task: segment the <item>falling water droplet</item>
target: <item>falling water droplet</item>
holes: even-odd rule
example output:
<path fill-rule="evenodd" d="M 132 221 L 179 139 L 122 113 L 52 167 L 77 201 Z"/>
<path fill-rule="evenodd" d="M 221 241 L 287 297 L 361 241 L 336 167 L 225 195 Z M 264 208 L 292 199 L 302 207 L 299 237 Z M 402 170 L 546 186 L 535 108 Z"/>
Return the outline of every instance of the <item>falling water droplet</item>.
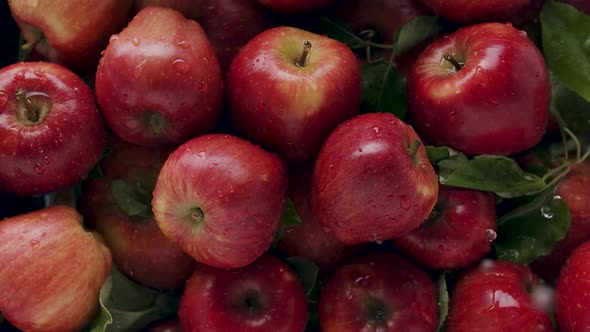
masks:
<path fill-rule="evenodd" d="M 486 229 L 485 232 L 485 237 L 488 242 L 492 242 L 497 238 L 497 234 L 494 230 L 490 229 Z"/>
<path fill-rule="evenodd" d="M 38 174 L 45 174 L 46 171 L 43 165 L 39 163 L 36 163 L 34 166 L 34 171 Z"/>
<path fill-rule="evenodd" d="M 140 45 L 140 41 L 139 38 L 135 37 L 132 38 L 132 43 L 134 46 L 138 46 Z"/>
<path fill-rule="evenodd" d="M 408 197 L 404 195 L 403 195 L 399 197 L 400 201 L 400 207 L 405 210 L 406 210 L 410 209 L 411 205 L 411 203 Z"/>
<path fill-rule="evenodd" d="M 190 66 L 185 60 L 181 59 L 176 59 L 173 61 L 173 65 L 178 72 L 182 73 L 186 73 L 189 71 L 190 67 Z"/>

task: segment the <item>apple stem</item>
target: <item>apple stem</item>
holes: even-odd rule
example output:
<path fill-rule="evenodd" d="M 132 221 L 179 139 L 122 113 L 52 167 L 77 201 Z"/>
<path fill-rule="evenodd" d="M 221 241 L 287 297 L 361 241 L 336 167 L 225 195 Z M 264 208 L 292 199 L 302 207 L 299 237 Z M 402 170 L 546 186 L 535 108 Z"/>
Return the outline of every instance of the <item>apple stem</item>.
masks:
<path fill-rule="evenodd" d="M 22 88 L 21 90 L 20 88 L 16 90 L 16 98 L 19 102 L 23 104 L 25 111 L 25 116 L 26 120 L 32 123 L 36 123 L 39 119 L 40 115 L 37 109 L 29 99 L 26 95 L 26 93 Z"/>
<path fill-rule="evenodd" d="M 447 53 L 445 54 L 444 54 L 443 58 L 454 66 L 457 71 L 460 71 L 463 67 L 455 58 L 452 54 Z"/>
<path fill-rule="evenodd" d="M 306 63 L 308 56 L 311 50 L 312 45 L 309 41 L 305 41 L 303 45 L 303 50 L 299 60 L 296 61 L 296 66 L 300 67 L 304 67 Z"/>
<path fill-rule="evenodd" d="M 409 154 L 411 159 L 414 161 L 416 160 L 416 155 L 422 143 L 420 140 L 416 139 L 411 146 L 409 150 Z"/>

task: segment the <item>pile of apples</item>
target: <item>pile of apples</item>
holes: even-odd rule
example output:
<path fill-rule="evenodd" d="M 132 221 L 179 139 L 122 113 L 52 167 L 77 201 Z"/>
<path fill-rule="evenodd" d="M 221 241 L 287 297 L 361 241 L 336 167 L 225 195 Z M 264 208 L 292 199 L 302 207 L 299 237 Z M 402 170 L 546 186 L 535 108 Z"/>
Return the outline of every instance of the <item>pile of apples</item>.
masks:
<path fill-rule="evenodd" d="M 22 60 L 0 69 L 0 192 L 21 199 L 44 196 L 50 204 L 23 214 L 6 216 L 0 223 L 0 309 L 3 325 L 26 331 L 117 331 L 118 319 L 103 302 L 103 292 L 117 269 L 139 287 L 180 294 L 178 309 L 168 317 L 157 317 L 132 330 L 169 331 L 540 331 L 585 331 L 590 329 L 590 161 L 580 138 L 563 136 L 571 156 L 538 178 L 519 169 L 544 165 L 533 151 L 562 132 L 571 133 L 561 120 L 551 117 L 552 85 L 550 70 L 538 45 L 522 28 L 536 23 L 543 5 L 559 6 L 588 20 L 589 2 L 569 0 L 573 6 L 538 0 L 453 1 L 435 0 L 76 0 L 49 1 L 7 0 L 10 11 L 22 34 Z M 528 183 L 553 179 L 539 190 L 521 193 L 525 199 L 544 192 L 565 205 L 572 224 L 551 251 L 527 265 L 500 258 L 493 245 L 499 234 L 499 216 L 531 212 L 505 208 L 509 193 L 462 184 L 445 174 L 489 159 L 499 162 L 480 180 L 477 171 L 462 179 L 468 183 L 502 176 L 506 163 Z M 406 87 L 407 118 L 396 109 L 366 112 L 367 78 L 363 69 L 377 60 L 385 64 L 382 75 L 397 69 Z M 403 54 L 395 54 L 400 29 L 430 15 L 453 30 L 419 40 Z M 363 46 L 359 48 L 335 39 L 334 34 L 312 31 L 320 17 L 337 17 Z M 380 93 L 391 93 L 386 78 Z M 543 206 L 543 215 L 554 214 Z"/>

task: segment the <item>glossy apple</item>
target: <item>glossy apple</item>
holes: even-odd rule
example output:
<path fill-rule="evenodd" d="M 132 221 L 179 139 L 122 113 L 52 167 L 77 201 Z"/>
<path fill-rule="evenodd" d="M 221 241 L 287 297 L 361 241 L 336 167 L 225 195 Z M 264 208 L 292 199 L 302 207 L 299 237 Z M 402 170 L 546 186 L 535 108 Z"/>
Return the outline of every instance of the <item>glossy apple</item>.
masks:
<path fill-rule="evenodd" d="M 100 62 L 96 76 L 96 94 L 104 115 L 110 127 L 118 136 L 131 143 L 148 146 L 175 143 L 179 144 L 189 139 L 212 129 L 219 115 L 222 95 L 222 77 L 215 53 L 204 32 L 197 22 L 187 19 L 181 14 L 171 9 L 160 7 L 149 7 L 142 10 L 120 34 L 113 36 Z"/>
<path fill-rule="evenodd" d="M 83 230 L 81 216 L 72 208 L 64 206 L 55 206 L 6 219 L 0 222 L 0 295 L 0 313 L 13 325 L 21 330 L 32 331 L 73 331 L 80 330 L 94 313 L 98 305 L 99 292 L 111 269 L 111 253 L 93 234 Z"/>
<path fill-rule="evenodd" d="M 292 201 L 297 214 L 303 224 L 287 227 L 277 243 L 277 251 L 285 257 L 295 256 L 307 259 L 315 263 L 320 268 L 320 272 L 327 273 L 343 258 L 358 252 L 360 248 L 357 246 L 349 246 L 336 239 L 329 233 L 323 231 L 321 226 L 311 209 L 310 202 L 311 176 L 311 170 L 298 167 L 290 171 L 289 178 L 288 194 Z"/>
<path fill-rule="evenodd" d="M 330 230 L 337 239 L 348 244 L 352 244 L 371 241 L 379 242 L 404 235 L 421 224 L 427 217 L 436 203 L 438 194 L 438 179 L 427 157 L 425 149 L 413 129 L 389 113 L 371 113 L 358 116 L 340 125 L 328 138 L 318 156 L 313 170 L 311 205 L 315 215 L 326 230 Z"/>
<path fill-rule="evenodd" d="M 96 67 L 101 52 L 106 46 L 111 35 L 121 30 L 126 24 L 132 0 L 90 0 L 81 2 L 73 0 L 60 1 L 58 6 L 54 1 L 43 0 L 39 1 L 17 0 L 9 0 L 9 4 L 12 15 L 19 26 L 25 40 L 31 45 L 36 44 L 36 50 L 51 61 L 59 63 L 77 71 L 94 71 Z"/>
<path fill-rule="evenodd" d="M 199 265 L 188 282 L 181 301 L 178 316 L 184 331 L 191 332 L 237 331 L 250 332 L 303 332 L 307 323 L 308 315 L 308 304 L 302 287 L 298 278 L 288 265 L 271 256 L 265 255 L 251 264 L 242 268 L 230 271 Z"/>
<path fill-rule="evenodd" d="M 524 33 L 507 24 L 487 23 L 464 28 L 431 44 L 420 56 L 408 78 L 408 107 L 409 121 L 424 140 L 430 144 L 451 147 L 470 155 L 483 154 L 510 155 L 527 149 L 537 144 L 545 132 L 549 113 L 550 85 L 547 68 L 540 52 Z"/>
<path fill-rule="evenodd" d="M 299 29 L 288 27 L 280 27 L 265 31 L 257 36 L 241 49 L 234 59 L 227 76 L 229 109 L 233 124 L 246 138 L 275 150 L 290 161 L 312 161 L 322 144 L 335 126 L 359 113 L 361 97 L 361 81 L 359 65 L 352 51 L 345 45 L 335 40 Z"/>
<path fill-rule="evenodd" d="M 508 21 L 520 23 L 525 21 L 525 18 L 532 18 L 537 14 L 544 0 L 482 0 L 478 1 L 464 0 L 447 1 L 441 0 L 421 0 L 428 6 L 438 15 L 456 23 L 469 24 L 494 21 L 504 23 Z"/>
<path fill-rule="evenodd" d="M 147 7 L 156 6 L 168 8 L 175 10 L 181 13 L 188 18 L 193 18 L 192 16 L 196 6 L 195 4 L 199 2 L 199 0 L 133 0 L 132 11 L 131 9 L 132 17 L 138 14 L 142 10 Z"/>
<path fill-rule="evenodd" d="M 585 242 L 574 251 L 565 263 L 557 281 L 556 301 L 555 318 L 560 331 L 585 331 L 590 329 L 590 318 L 587 309 L 590 305 L 590 298 L 589 294 L 590 284 L 590 242 Z"/>
<path fill-rule="evenodd" d="M 336 1 L 337 0 L 303 0 L 305 1 L 297 0 L 257 0 L 262 4 L 270 8 L 274 11 L 284 13 L 291 13 L 306 12 L 316 10 L 327 5 Z"/>
<path fill-rule="evenodd" d="M 320 324 L 323 332 L 390 331 L 435 331 L 438 324 L 438 314 L 437 301 L 434 284 L 427 274 L 402 257 L 392 253 L 372 253 L 368 255 L 345 264 L 335 271 L 326 284 L 320 295 L 319 306 Z"/>
<path fill-rule="evenodd" d="M 90 179 L 84 182 L 81 199 L 81 206 L 86 223 L 101 234 L 112 253 L 114 262 L 122 272 L 135 281 L 150 287 L 160 289 L 181 289 L 191 274 L 194 266 L 194 260 L 189 256 L 174 242 L 168 239 L 160 230 L 151 213 L 152 192 L 160 169 L 173 148 L 149 148 L 137 146 L 113 139 L 109 146 L 111 153 L 100 161 L 100 167 L 105 177 L 98 179 Z"/>
<path fill-rule="evenodd" d="M 491 248 L 491 242 L 496 238 L 496 199 L 494 194 L 456 188 L 441 186 L 439 190 L 438 202 L 426 221 L 418 228 L 407 234 L 393 240 L 394 244 L 408 256 L 416 262 L 429 269 L 453 269 L 460 268 L 479 261 Z"/>
<path fill-rule="evenodd" d="M 193 139 L 182 145 L 170 155 L 160 172 L 153 195 L 152 208 L 156 221 L 165 235 L 177 243 L 186 252 L 198 261 L 215 267 L 228 269 L 241 267 L 251 263 L 263 254 L 270 246 L 278 229 L 285 201 L 287 183 L 285 165 L 278 157 L 242 139 L 228 135 L 212 134 Z"/>
<path fill-rule="evenodd" d="M 16 63 L 0 70 L 0 138 L 0 190 L 23 196 L 43 194 L 64 189 L 86 177 L 103 153 L 106 139 L 106 133 L 92 93 L 86 84 L 77 76 L 65 67 L 56 64 L 39 62 Z"/>
<path fill-rule="evenodd" d="M 460 278 L 454 290 L 451 294 L 450 310 L 445 332 L 472 331 L 488 332 L 497 331 L 514 332 L 527 331 L 554 331 L 548 313 L 549 309 L 545 299 L 550 291 L 546 286 L 542 286 L 539 280 L 530 270 L 527 266 L 519 265 L 505 261 L 499 261 L 483 260 L 479 266 L 469 271 Z"/>
<path fill-rule="evenodd" d="M 549 255 L 536 260 L 531 266 L 535 272 L 548 281 L 554 281 L 558 276 L 562 266 L 574 250 L 577 247 L 590 239 L 590 161 L 587 161 L 572 168 L 571 172 L 560 182 L 557 192 L 569 208 L 571 219 L 570 227 L 564 239 L 556 244 Z"/>

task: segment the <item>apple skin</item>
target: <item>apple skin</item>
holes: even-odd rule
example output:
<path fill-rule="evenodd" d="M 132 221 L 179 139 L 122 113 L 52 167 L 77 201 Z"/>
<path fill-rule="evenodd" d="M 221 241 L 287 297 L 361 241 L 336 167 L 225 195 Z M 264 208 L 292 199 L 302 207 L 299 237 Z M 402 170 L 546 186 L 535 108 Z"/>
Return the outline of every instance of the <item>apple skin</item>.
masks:
<path fill-rule="evenodd" d="M 513 332 L 528 331 L 553 331 L 550 318 L 547 312 L 533 299 L 533 295 L 540 285 L 540 281 L 530 270 L 527 266 L 517 264 L 506 261 L 498 261 L 484 260 L 476 267 L 461 276 L 451 296 L 450 309 L 445 331 L 451 332 L 468 331 L 488 332 L 497 331 Z"/>
<path fill-rule="evenodd" d="M 296 13 L 307 12 L 319 9 L 336 1 L 337 0 L 307 0 L 303 1 L 299 0 L 258 0 L 260 3 L 276 12 L 283 13 Z"/>
<path fill-rule="evenodd" d="M 101 160 L 100 167 L 105 177 L 98 179 L 88 179 L 83 184 L 81 200 L 81 208 L 87 224 L 101 234 L 112 253 L 114 262 L 125 275 L 142 284 L 157 289 L 179 289 L 183 287 L 194 269 L 194 260 L 189 256 L 174 242 L 164 236 L 151 214 L 151 203 L 153 187 L 160 169 L 173 148 L 147 148 L 112 139 L 109 145 L 112 153 Z M 113 197 L 112 182 L 124 180 L 135 191 L 134 195 L 148 208 L 149 214 L 129 215 L 121 208 Z"/>
<path fill-rule="evenodd" d="M 19 26 L 25 40 L 29 42 L 45 37 L 37 46 L 36 50 L 51 61 L 64 65 L 76 71 L 94 71 L 100 57 L 100 53 L 108 43 L 108 38 L 113 34 L 121 30 L 126 24 L 132 0 L 94 0 L 82 1 L 70 0 L 60 1 L 58 6 L 54 1 L 45 0 L 39 1 L 17 0 L 8 1 L 12 15 Z"/>
<path fill-rule="evenodd" d="M 183 294 L 178 313 L 179 319 L 184 331 L 189 332 L 239 331 L 248 332 L 304 332 L 309 313 L 308 303 L 298 277 L 287 265 L 275 257 L 265 255 L 251 264 L 236 270 L 228 271 L 199 265 L 188 282 Z"/>
<path fill-rule="evenodd" d="M 347 244 L 353 244 L 370 241 L 379 242 L 404 235 L 421 224 L 427 217 L 436 203 L 438 195 L 438 178 L 428 159 L 423 144 L 419 144 L 413 159 L 410 152 L 412 145 L 419 142 L 419 138 L 411 127 L 389 113 L 371 113 L 358 116 L 340 125 L 328 138 L 320 151 L 313 170 L 311 202 L 312 210 L 325 230 L 330 230 L 334 237 Z"/>
<path fill-rule="evenodd" d="M 408 78 L 408 109 L 409 121 L 424 140 L 433 145 L 451 147 L 470 155 L 486 154 L 509 155 L 525 150 L 537 144 L 545 133 L 549 113 L 550 85 L 547 67 L 541 54 L 534 44 L 521 32 L 509 25 L 496 23 L 485 23 L 464 28 L 431 44 L 420 56 Z M 466 62 L 460 71 L 442 57 L 449 52 L 460 62 Z"/>
<path fill-rule="evenodd" d="M 511 22 L 520 23 L 535 16 L 538 12 L 544 0 L 483 0 L 479 1 L 465 0 L 446 1 L 442 0 L 422 0 L 424 4 L 431 8 L 436 14 L 453 22 L 464 24 L 470 24 L 484 22 Z"/>
<path fill-rule="evenodd" d="M 0 222 L 0 294 L 0 311 L 9 322 L 20 330 L 33 331 L 71 331 L 80 330 L 95 312 L 98 304 L 99 292 L 111 269 L 111 255 L 109 250 L 95 235 L 84 230 L 82 226 L 82 218 L 74 209 L 64 206 L 55 206 L 6 219 Z"/>
<path fill-rule="evenodd" d="M 439 190 L 438 202 L 428 219 L 418 228 L 405 235 L 392 240 L 395 246 L 416 262 L 429 269 L 453 269 L 460 268 L 479 261 L 491 248 L 491 243 L 494 239 L 497 226 L 496 217 L 496 201 L 495 194 L 441 186 Z"/>
<path fill-rule="evenodd" d="M 328 280 L 320 295 L 319 306 L 320 324 L 323 332 L 390 331 L 435 331 L 438 324 L 438 313 L 437 302 L 434 284 L 426 273 L 399 255 L 392 253 L 372 253 L 342 265 Z"/>
<path fill-rule="evenodd" d="M 590 327 L 590 318 L 587 310 L 590 305 L 590 298 L 589 294 L 590 284 L 590 242 L 586 242 L 575 249 L 564 265 L 557 281 L 556 300 L 555 318 L 560 331 L 587 331 Z"/>
<path fill-rule="evenodd" d="M 92 93 L 88 87 L 79 77 L 63 66 L 51 63 L 35 62 L 12 64 L 0 70 L 0 138 L 0 190 L 23 196 L 44 194 L 64 189 L 86 177 L 103 153 L 106 141 L 106 133 Z M 18 89 L 23 90 L 39 115 L 38 121 L 31 121 L 26 117 L 24 102 L 16 97 Z"/>
<path fill-rule="evenodd" d="M 200 0 L 133 0 L 133 4 L 131 10 L 132 18 L 145 8 L 155 6 L 168 8 L 172 9 L 181 13 L 186 17 L 192 19 L 192 13 L 194 12 L 195 4 Z"/>
<path fill-rule="evenodd" d="M 235 57 L 227 76 L 227 93 L 231 119 L 237 130 L 250 140 L 276 151 L 290 161 L 306 162 L 314 158 L 322 143 L 337 125 L 359 113 L 361 98 L 361 83 L 360 68 L 352 51 L 345 45 L 335 40 L 296 28 L 288 27 L 278 27 L 263 32 L 246 44 Z M 311 52 L 304 66 L 295 65 L 302 54 L 304 41 L 312 42 Z"/>
<path fill-rule="evenodd" d="M 113 36 L 99 64 L 96 76 L 96 95 L 108 125 L 119 137 L 133 144 L 148 146 L 172 144 L 178 144 L 211 130 L 219 117 L 222 94 L 222 76 L 215 53 L 204 32 L 198 23 L 187 19 L 181 14 L 171 9 L 160 7 L 147 7 L 134 17 L 126 28 L 117 35 Z"/>
<path fill-rule="evenodd" d="M 152 208 L 156 221 L 164 234 L 179 245 L 184 251 L 198 261 L 214 267 L 229 269 L 242 267 L 254 261 L 265 252 L 273 241 L 280 224 L 280 220 L 285 204 L 287 181 L 285 164 L 276 156 L 242 139 L 228 135 L 210 134 L 193 139 L 182 145 L 170 155 L 160 172 L 153 195 Z"/>
<path fill-rule="evenodd" d="M 590 205 L 587 203 L 590 202 L 590 160 L 575 166 L 560 183 L 557 192 L 569 208 L 571 219 L 570 227 L 564 239 L 557 243 L 548 256 L 541 257 L 531 264 L 533 271 L 548 281 L 554 281 L 559 274 L 564 263 L 574 250 L 577 247 L 590 239 Z"/>

